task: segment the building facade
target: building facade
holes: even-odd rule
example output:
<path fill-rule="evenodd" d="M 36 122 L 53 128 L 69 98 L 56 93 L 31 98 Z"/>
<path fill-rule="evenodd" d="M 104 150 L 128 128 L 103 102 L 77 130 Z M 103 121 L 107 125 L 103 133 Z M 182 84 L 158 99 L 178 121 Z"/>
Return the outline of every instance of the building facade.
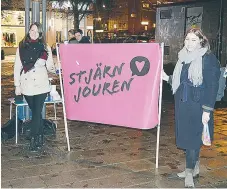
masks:
<path fill-rule="evenodd" d="M 1 15 L 2 19 L 1 26 L 1 33 L 2 37 L 1 46 L 7 56 L 8 55 L 15 54 L 20 41 L 22 40 L 25 35 L 25 18 L 24 1 L 17 1 L 13 0 L 13 6 L 6 5 L 2 4 L 2 8 Z M 49 46 L 52 46 L 53 44 L 62 42 L 68 39 L 68 30 L 74 28 L 73 21 L 73 15 L 67 10 L 58 9 L 57 7 L 53 6 L 52 7 L 52 3 L 48 5 L 46 17 L 46 40 Z M 92 16 L 87 16 L 82 19 L 80 23 L 80 27 L 83 31 L 85 35 L 90 35 L 91 39 L 93 35 L 93 20 Z M 32 21 L 32 14 L 30 10 L 30 24 Z M 40 12 L 40 21 L 42 24 L 42 12 Z"/>
<path fill-rule="evenodd" d="M 133 34 L 146 33 L 154 33 L 155 27 L 156 15 L 156 11 L 153 7 L 153 3 L 149 0 L 129 0 L 129 8 L 128 6 L 129 14 L 128 16 L 129 20 L 129 32 Z M 157 1 L 152 1 L 154 2 L 156 2 Z"/>
<path fill-rule="evenodd" d="M 157 42 L 162 42 L 165 44 L 164 55 L 164 63 L 170 63 L 175 64 L 177 61 L 177 55 L 179 51 L 183 46 L 184 41 L 184 37 L 187 30 L 192 27 L 197 27 L 201 28 L 208 38 L 211 46 L 211 49 L 216 55 L 219 59 L 222 66 L 225 66 L 227 62 L 227 1 L 223 0 L 210 0 L 206 1 L 195 2 L 185 3 L 180 3 L 162 6 L 157 8 L 156 22 L 156 27 L 155 38 Z M 219 35 L 222 38 L 219 42 Z M 221 10 L 223 10 L 223 15 L 221 15 Z"/>
<path fill-rule="evenodd" d="M 145 32 L 148 33 L 154 34 L 156 13 L 154 8 L 152 6 L 152 0 L 112 0 L 109 7 L 104 6 L 100 8 L 96 7 L 95 11 L 94 20 L 94 31 L 99 33 L 102 32 L 111 33 L 115 33 L 120 35 L 120 33 L 126 33 L 130 35 L 137 34 L 141 34 Z"/>

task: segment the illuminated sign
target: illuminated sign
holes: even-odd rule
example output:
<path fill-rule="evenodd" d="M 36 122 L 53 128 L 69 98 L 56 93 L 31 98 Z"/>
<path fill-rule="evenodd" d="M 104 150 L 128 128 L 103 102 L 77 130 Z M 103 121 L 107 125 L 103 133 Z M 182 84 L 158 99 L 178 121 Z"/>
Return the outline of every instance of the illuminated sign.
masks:
<path fill-rule="evenodd" d="M 150 8 L 150 5 L 147 3 L 143 3 L 142 6 L 144 8 Z"/>

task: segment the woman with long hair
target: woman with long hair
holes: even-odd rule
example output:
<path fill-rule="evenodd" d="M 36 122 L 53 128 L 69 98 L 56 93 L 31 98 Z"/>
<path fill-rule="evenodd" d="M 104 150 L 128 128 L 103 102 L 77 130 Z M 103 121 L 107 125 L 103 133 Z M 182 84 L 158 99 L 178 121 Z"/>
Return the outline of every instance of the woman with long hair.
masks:
<path fill-rule="evenodd" d="M 178 61 L 176 65 L 172 76 L 168 76 L 163 70 L 163 80 L 167 81 L 171 84 L 175 100 L 175 127 L 176 143 L 177 147 L 185 150 L 186 154 L 186 166 L 185 171 L 177 174 L 178 177 L 185 178 L 185 187 L 194 187 L 193 177 L 199 176 L 199 155 L 202 142 L 203 125 L 208 124 L 211 138 L 212 141 L 213 137 L 213 132 L 214 128 L 213 119 L 213 112 L 217 94 L 220 74 L 220 67 L 219 62 L 212 52 L 211 54 L 209 42 L 207 38 L 199 28 L 191 28 L 186 34 L 183 47 L 178 54 Z"/>
<path fill-rule="evenodd" d="M 19 44 L 16 54 L 14 69 L 14 76 L 15 94 L 19 95 L 23 94 L 32 112 L 31 129 L 30 151 L 36 151 L 43 146 L 44 137 L 43 136 L 43 125 L 41 112 L 47 95 L 51 91 L 51 86 L 48 79 L 48 71 L 54 73 L 55 73 L 55 70 L 52 57 L 51 49 L 46 43 L 43 34 L 42 25 L 36 22 L 30 25 L 29 31 L 24 38 Z"/>

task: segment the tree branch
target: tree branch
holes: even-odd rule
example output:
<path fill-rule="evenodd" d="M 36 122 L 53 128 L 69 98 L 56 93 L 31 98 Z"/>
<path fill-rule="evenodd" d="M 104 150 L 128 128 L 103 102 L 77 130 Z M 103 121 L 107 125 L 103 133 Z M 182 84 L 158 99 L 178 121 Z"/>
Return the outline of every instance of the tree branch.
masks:
<path fill-rule="evenodd" d="M 86 14 L 88 13 L 86 12 L 90 3 L 87 3 L 87 5 L 85 9 L 79 19 L 79 21 L 81 21 L 85 15 Z"/>

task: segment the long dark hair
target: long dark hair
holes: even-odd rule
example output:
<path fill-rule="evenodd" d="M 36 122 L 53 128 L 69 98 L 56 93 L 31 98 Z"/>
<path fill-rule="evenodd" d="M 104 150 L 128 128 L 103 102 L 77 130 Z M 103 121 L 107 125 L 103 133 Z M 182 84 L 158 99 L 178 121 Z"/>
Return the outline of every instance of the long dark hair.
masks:
<path fill-rule="evenodd" d="M 29 45 L 29 40 L 31 40 L 29 33 L 29 32 L 34 24 L 35 26 L 36 24 L 39 33 L 38 42 L 42 43 L 43 44 L 45 49 L 47 49 L 47 47 L 45 39 L 43 35 L 43 31 L 42 26 L 40 23 L 36 22 L 32 24 L 31 24 L 28 32 L 22 40 L 20 41 L 19 46 L 20 48 L 27 47 L 25 46 Z"/>
<path fill-rule="evenodd" d="M 209 50 L 210 50 L 210 46 L 209 41 L 205 35 L 200 28 L 190 28 L 186 33 L 185 37 L 186 37 L 188 33 L 193 33 L 201 40 L 200 45 L 201 43 L 201 47 L 207 47 L 208 49 Z"/>

